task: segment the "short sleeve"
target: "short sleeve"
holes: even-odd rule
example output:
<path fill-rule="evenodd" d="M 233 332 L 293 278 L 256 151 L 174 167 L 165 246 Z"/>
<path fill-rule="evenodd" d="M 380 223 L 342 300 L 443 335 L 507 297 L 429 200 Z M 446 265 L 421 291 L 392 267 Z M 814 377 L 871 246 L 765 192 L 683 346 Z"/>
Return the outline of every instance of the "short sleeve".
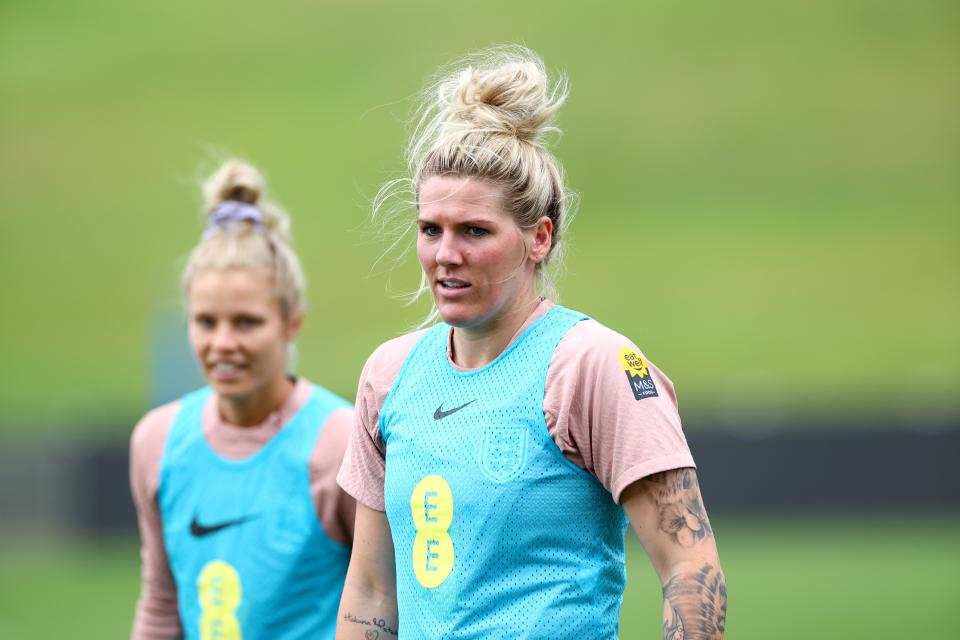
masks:
<path fill-rule="evenodd" d="M 625 488 L 635 481 L 651 474 L 670 469 L 695 466 L 682 430 L 673 383 L 657 367 L 650 363 L 633 342 L 595 321 L 588 320 L 576 324 L 557 345 L 549 365 L 544 398 L 544 411 L 549 431 L 562 452 L 574 462 L 596 476 L 617 502 Z"/>
<path fill-rule="evenodd" d="M 346 407 L 332 412 L 321 430 L 310 459 L 310 485 L 319 521 L 327 534 L 331 539 L 348 546 L 352 545 L 354 520 L 356 506 L 354 498 L 343 491 L 335 480 L 341 465 L 354 420 L 354 412 Z"/>
<path fill-rule="evenodd" d="M 354 422 L 337 480 L 345 492 L 367 507 L 385 512 L 384 489 L 386 448 L 379 431 L 379 415 L 385 401 L 408 354 L 423 332 L 419 331 L 399 337 L 380 346 L 368 359 L 362 371 L 358 385 Z"/>
<path fill-rule="evenodd" d="M 131 492 L 136 509 L 141 541 L 141 590 L 137 601 L 131 638 L 139 640 L 179 637 L 181 633 L 176 588 L 164 546 L 161 515 L 156 500 L 159 483 L 159 469 L 169 429 L 178 407 L 178 403 L 171 403 L 152 411 L 139 422 L 131 436 L 130 459 Z"/>

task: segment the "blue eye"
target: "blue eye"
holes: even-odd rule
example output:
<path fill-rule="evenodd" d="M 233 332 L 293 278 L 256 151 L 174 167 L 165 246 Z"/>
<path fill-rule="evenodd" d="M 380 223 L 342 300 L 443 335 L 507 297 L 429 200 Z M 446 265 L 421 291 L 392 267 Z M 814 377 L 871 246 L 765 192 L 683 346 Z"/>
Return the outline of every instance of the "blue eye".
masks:
<path fill-rule="evenodd" d="M 480 237 L 488 235 L 489 231 L 480 227 L 472 226 L 467 229 L 467 234 L 474 237 Z"/>
<path fill-rule="evenodd" d="M 431 237 L 439 236 L 441 232 L 439 227 L 435 225 L 424 225 L 420 227 L 420 231 L 424 236 Z"/>
<path fill-rule="evenodd" d="M 261 320 L 257 318 L 247 316 L 243 316 L 236 319 L 236 324 L 239 328 L 244 329 L 250 329 L 260 325 L 261 324 Z"/>
<path fill-rule="evenodd" d="M 215 320 L 208 316 L 196 316 L 194 319 L 194 324 L 204 329 L 212 329 L 215 325 Z"/>

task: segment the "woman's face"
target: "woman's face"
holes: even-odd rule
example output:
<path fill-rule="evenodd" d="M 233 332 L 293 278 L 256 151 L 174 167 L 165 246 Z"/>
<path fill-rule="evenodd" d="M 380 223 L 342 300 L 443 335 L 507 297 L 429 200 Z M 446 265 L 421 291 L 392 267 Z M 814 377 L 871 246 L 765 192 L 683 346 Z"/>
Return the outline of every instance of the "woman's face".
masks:
<path fill-rule="evenodd" d="M 551 222 L 544 216 L 533 230 L 521 230 L 503 206 L 503 194 L 500 187 L 485 180 L 445 176 L 427 178 L 420 188 L 417 247 L 418 256 L 440 314 L 445 322 L 458 328 L 488 329 L 513 311 L 529 311 L 529 304 L 536 300 L 534 285 L 535 267 L 549 253 Z"/>
<path fill-rule="evenodd" d="M 299 330 L 300 318 L 288 323 L 283 318 L 274 288 L 272 275 L 268 269 L 204 269 L 194 276 L 188 291 L 189 335 L 191 346 L 208 383 L 221 397 L 241 401 L 253 398 L 267 398 L 286 382 L 287 346 Z"/>

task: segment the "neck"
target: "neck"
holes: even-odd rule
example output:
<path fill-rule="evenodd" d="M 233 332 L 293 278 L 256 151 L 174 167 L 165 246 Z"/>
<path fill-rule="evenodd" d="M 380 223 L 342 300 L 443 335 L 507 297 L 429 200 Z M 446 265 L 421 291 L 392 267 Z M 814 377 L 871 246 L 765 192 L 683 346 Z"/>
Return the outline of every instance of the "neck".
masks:
<path fill-rule="evenodd" d="M 249 395 L 240 397 L 219 395 L 218 406 L 220 415 L 225 421 L 237 426 L 250 427 L 262 424 L 270 414 L 281 408 L 286 402 L 295 387 L 295 383 L 285 376 L 276 380 L 268 386 Z"/>
<path fill-rule="evenodd" d="M 507 347 L 517 332 L 541 301 L 538 296 L 533 295 L 530 299 L 521 304 L 515 305 L 512 309 L 493 320 L 476 327 L 456 327 L 452 329 L 452 360 L 458 366 L 469 369 L 480 368 L 495 360 Z"/>

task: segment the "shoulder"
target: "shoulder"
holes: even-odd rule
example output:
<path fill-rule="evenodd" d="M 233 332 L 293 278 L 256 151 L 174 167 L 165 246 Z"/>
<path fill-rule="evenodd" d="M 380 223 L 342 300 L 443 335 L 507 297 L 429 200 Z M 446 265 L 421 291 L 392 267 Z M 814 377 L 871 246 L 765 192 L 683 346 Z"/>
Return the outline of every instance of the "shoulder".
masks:
<path fill-rule="evenodd" d="M 289 414 L 294 414 L 312 399 L 319 401 L 320 405 L 327 408 L 323 413 L 323 422 L 320 433 L 319 440 L 329 439 L 330 437 L 339 438 L 346 424 L 348 432 L 353 419 L 353 405 L 346 399 L 322 385 L 313 382 L 303 377 L 298 377 L 293 396 L 290 401 Z"/>
<path fill-rule="evenodd" d="M 623 360 L 630 353 L 638 353 L 639 349 L 634 342 L 622 334 L 592 319 L 588 319 L 575 324 L 562 338 L 555 349 L 553 359 L 554 363 L 565 366 L 573 366 L 577 369 L 585 371 L 595 367 L 610 368 L 623 367 Z"/>
<path fill-rule="evenodd" d="M 135 503 L 139 509 L 147 508 L 143 505 L 149 505 L 159 485 L 159 470 L 169 431 L 180 405 L 179 400 L 154 409 L 145 415 L 136 425 L 131 436 L 130 447 L 130 480 Z"/>
<path fill-rule="evenodd" d="M 421 329 L 392 339 L 382 344 L 369 356 L 361 374 L 361 390 L 364 383 L 380 387 L 384 385 L 388 388 L 392 385 L 411 350 L 428 329 Z"/>
<path fill-rule="evenodd" d="M 353 409 L 350 401 L 325 386 L 312 382 L 305 378 L 301 377 L 297 379 L 294 394 L 290 401 L 291 411 L 295 412 L 312 399 L 319 401 L 322 405 L 329 407 L 331 414 L 335 414 L 344 409 Z"/>
<path fill-rule="evenodd" d="M 323 425 L 317 441 L 317 448 L 322 449 L 330 453 L 335 453 L 341 459 L 348 441 L 350 433 L 354 423 L 354 410 L 352 406 L 343 405 L 330 412 Z"/>
<path fill-rule="evenodd" d="M 357 393 L 356 406 L 357 422 L 361 424 L 373 435 L 376 430 L 379 413 L 407 357 L 414 346 L 427 330 L 425 329 L 409 333 L 390 340 L 380 345 L 368 358 L 361 373 Z"/>
<path fill-rule="evenodd" d="M 375 349 L 367 360 L 366 369 L 374 368 L 379 372 L 398 372 L 407 356 L 417 342 L 429 329 L 421 329 L 394 338 L 385 342 Z"/>
<path fill-rule="evenodd" d="M 552 356 L 548 373 L 548 387 L 556 387 L 569 393 L 605 396 L 612 393 L 616 394 L 627 393 L 639 400 L 647 397 L 664 396 L 675 403 L 675 395 L 672 381 L 650 361 L 633 340 L 593 319 L 588 319 L 574 325 L 559 342 Z"/>
<path fill-rule="evenodd" d="M 577 323 L 564 335 L 559 346 L 572 350 L 578 350 L 586 354 L 592 349 L 617 346 L 623 343 L 630 342 L 625 336 L 591 318 Z"/>
<path fill-rule="evenodd" d="M 180 401 L 179 400 L 162 405 L 152 410 L 140 419 L 134 428 L 131 438 L 131 452 L 133 456 L 154 451 L 162 453 L 169 431 L 180 405 Z"/>

